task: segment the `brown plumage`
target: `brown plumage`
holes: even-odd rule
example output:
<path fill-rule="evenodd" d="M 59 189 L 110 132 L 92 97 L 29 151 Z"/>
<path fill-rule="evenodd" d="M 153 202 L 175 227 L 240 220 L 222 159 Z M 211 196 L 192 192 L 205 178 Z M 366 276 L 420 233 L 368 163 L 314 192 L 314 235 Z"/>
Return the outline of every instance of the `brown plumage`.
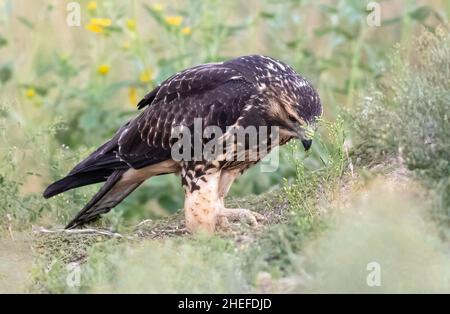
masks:
<path fill-rule="evenodd" d="M 184 126 L 192 130 L 195 118 L 201 118 L 203 127 L 218 126 L 224 133 L 222 140 L 231 136 L 228 127 L 275 126 L 280 128 L 280 141 L 268 142 L 269 150 L 275 146 L 286 142 L 295 137 L 300 138 L 307 150 L 312 143 L 305 130 L 314 126 L 322 111 L 319 97 L 312 85 L 286 64 L 265 56 L 253 55 L 241 57 L 224 62 L 199 65 L 177 73 L 160 84 L 139 102 L 138 109 L 145 109 L 134 119 L 125 124 L 113 137 L 76 166 L 66 177 L 50 185 L 43 194 L 46 198 L 83 185 L 106 181 L 103 187 L 66 227 L 74 228 L 98 217 L 118 204 L 144 181 L 152 176 L 169 173 L 180 173 L 186 196 L 185 202 L 186 224 L 191 231 L 199 229 L 213 232 L 218 224 L 227 225 L 227 218 L 235 219 L 243 217 L 253 224 L 264 217 L 243 209 L 225 209 L 222 201 L 233 182 L 240 174 L 264 156 L 259 154 L 257 160 L 186 160 L 174 160 L 170 152 L 175 140 L 171 136 L 175 126 Z M 226 147 L 225 153 L 237 157 L 236 146 Z M 251 147 L 244 143 L 246 154 L 253 150 L 258 151 L 258 147 Z"/>

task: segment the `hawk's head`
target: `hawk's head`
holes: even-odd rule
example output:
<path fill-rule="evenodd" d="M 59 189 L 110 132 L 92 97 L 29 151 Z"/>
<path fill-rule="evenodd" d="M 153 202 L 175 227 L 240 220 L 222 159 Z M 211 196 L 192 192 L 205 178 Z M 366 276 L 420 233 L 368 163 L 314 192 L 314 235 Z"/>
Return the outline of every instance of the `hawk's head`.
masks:
<path fill-rule="evenodd" d="M 262 114 L 261 118 L 267 123 L 272 126 L 278 126 L 280 129 L 280 136 L 287 138 L 297 137 L 302 141 L 305 151 L 309 149 L 312 143 L 312 137 L 316 128 L 317 120 L 322 115 L 322 108 L 318 94 L 311 84 L 294 70 L 293 68 L 281 61 L 266 56 L 254 55 L 236 58 L 226 63 L 229 67 L 237 70 L 247 81 L 256 84 L 259 93 L 252 98 L 258 102 L 258 108 L 263 108 Z"/>
<path fill-rule="evenodd" d="M 280 128 L 280 135 L 290 137 L 298 138 L 302 143 L 306 151 L 311 147 L 314 134 L 317 127 L 318 118 L 322 115 L 322 107 L 319 96 L 311 84 L 299 75 L 295 75 L 284 79 L 282 86 L 278 85 L 272 86 L 272 92 L 274 96 L 267 109 L 272 118 Z"/>

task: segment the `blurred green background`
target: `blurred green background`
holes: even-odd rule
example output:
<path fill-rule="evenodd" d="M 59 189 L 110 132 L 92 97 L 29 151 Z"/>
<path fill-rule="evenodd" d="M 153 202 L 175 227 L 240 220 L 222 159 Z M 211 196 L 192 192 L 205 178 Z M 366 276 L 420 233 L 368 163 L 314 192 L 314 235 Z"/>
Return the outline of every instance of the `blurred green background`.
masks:
<path fill-rule="evenodd" d="M 309 1 L 305 0 L 277 1 L 272 0 L 228 1 L 209 0 L 201 1 L 78 1 L 81 15 L 80 26 L 69 26 L 67 22 L 69 1 L 50 1 L 0 0 L 0 171 L 0 214 L 2 221 L 62 223 L 80 209 L 99 186 L 91 186 L 71 191 L 46 202 L 39 195 L 48 183 L 63 176 L 80 160 L 110 137 L 118 127 L 136 115 L 136 103 L 157 84 L 175 72 L 195 64 L 226 59 L 254 53 L 268 55 L 286 62 L 312 82 L 318 90 L 324 106 L 325 119 L 331 121 L 350 112 L 370 86 L 380 81 L 382 72 L 389 66 L 389 56 L 396 43 L 408 51 L 413 36 L 424 28 L 432 30 L 437 24 L 449 22 L 450 2 L 443 0 L 427 1 L 395 0 L 378 2 L 381 6 L 381 27 L 372 27 L 367 24 L 367 1 Z M 126 219 L 131 223 L 144 218 L 164 216 L 182 207 L 183 195 L 178 177 L 169 175 L 154 178 L 134 193 L 110 215 L 111 219 Z M 251 169 L 232 187 L 231 196 L 258 194 L 277 187 L 284 181 L 294 177 L 297 169 L 291 159 L 301 159 L 309 170 L 316 168 L 328 157 L 325 145 L 313 145 L 313 152 L 306 157 L 293 142 L 282 149 L 279 171 L 271 173 L 261 173 L 258 167 Z M 323 128 L 320 135 L 325 144 L 329 135 Z"/>

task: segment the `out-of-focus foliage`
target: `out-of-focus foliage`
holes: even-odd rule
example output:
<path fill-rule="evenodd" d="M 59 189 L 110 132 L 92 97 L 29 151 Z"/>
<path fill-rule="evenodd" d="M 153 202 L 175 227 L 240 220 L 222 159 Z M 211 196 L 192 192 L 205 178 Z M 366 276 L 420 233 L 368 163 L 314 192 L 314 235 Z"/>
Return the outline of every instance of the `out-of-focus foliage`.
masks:
<path fill-rule="evenodd" d="M 0 103 L 2 107 L 0 157 L 5 161 L 1 165 L 1 191 L 5 195 L 0 212 L 3 222 L 9 221 L 6 216 L 32 222 L 42 217 L 43 221 L 62 223 L 86 202 L 98 186 L 85 187 L 47 201 L 41 200 L 40 193 L 47 184 L 65 175 L 73 165 L 106 140 L 123 124 L 136 115 L 135 104 L 154 86 L 175 72 L 198 63 L 216 61 L 241 55 L 255 53 L 269 55 L 289 63 L 317 87 L 325 109 L 325 120 L 334 120 L 342 107 L 352 108 L 357 96 L 370 81 L 377 80 L 386 63 L 385 53 L 397 41 L 405 42 L 420 24 L 432 29 L 439 22 L 445 20 L 448 9 L 438 1 L 426 6 L 387 0 L 382 3 L 381 27 L 369 27 L 366 22 L 368 12 L 364 1 L 263 1 L 176 1 L 159 3 L 155 1 L 80 1 L 81 26 L 70 26 L 67 22 L 69 1 L 48 1 L 36 2 L 4 0 L 0 5 Z M 154 178 L 139 189 L 109 216 L 116 223 L 120 215 L 131 222 L 144 218 L 163 216 L 182 207 L 183 197 L 178 177 L 169 175 Z M 260 193 L 281 185 L 284 179 L 293 182 L 298 172 L 295 160 L 300 160 L 307 170 L 319 169 L 328 153 L 323 146 L 313 145 L 314 153 L 306 158 L 295 143 L 281 150 L 280 165 L 276 172 L 261 173 L 259 166 L 250 170 L 232 187 L 231 194 L 235 196 Z M 322 129 L 321 136 L 326 143 L 330 138 Z"/>
<path fill-rule="evenodd" d="M 444 28 L 437 29 L 436 24 L 448 22 L 450 6 L 447 0 L 413 1 L 381 0 L 381 26 L 372 27 L 367 24 L 367 1 L 351 0 L 257 0 L 239 1 L 199 0 L 149 1 L 80 1 L 81 25 L 71 27 L 67 22 L 69 1 L 51 0 L 39 1 L 5 0 L 0 2 L 0 243 L 0 291 L 19 269 L 23 270 L 20 285 L 34 292 L 305 292 L 375 292 L 448 292 L 448 257 L 441 240 L 421 215 L 433 204 L 440 221 L 448 221 L 450 187 L 449 178 L 449 35 Z M 298 143 L 292 142 L 281 149 L 279 168 L 274 172 L 261 172 L 261 166 L 253 167 L 231 188 L 232 198 L 282 188 L 258 198 L 255 207 L 263 206 L 278 218 L 258 229 L 241 228 L 237 234 L 206 236 L 192 235 L 154 240 L 138 236 L 140 228 L 133 228 L 139 219 L 164 217 L 182 207 L 183 198 L 179 178 L 171 174 L 153 178 L 100 221 L 97 226 L 118 229 L 125 237 L 108 240 L 108 236 L 44 233 L 33 235 L 32 258 L 29 241 L 31 225 L 56 227 L 64 224 L 83 206 L 100 186 L 96 185 L 70 191 L 46 201 L 40 194 L 47 184 L 65 175 L 73 166 L 106 140 L 125 122 L 137 115 L 135 104 L 157 84 L 175 72 L 199 63 L 216 61 L 252 53 L 269 55 L 287 62 L 317 87 L 324 107 L 324 117 L 311 150 L 306 154 Z M 386 163 L 391 158 L 400 159 L 430 187 L 430 198 L 404 175 L 394 174 L 366 186 L 363 180 L 373 164 Z M 382 265 L 382 287 L 371 288 L 366 283 L 366 264 L 376 260 Z M 69 267 L 80 267 L 80 284 L 73 286 L 68 284 Z M 428 31 L 416 41 L 412 40 L 423 27 Z M 402 164 L 396 161 L 396 171 L 403 172 Z M 397 42 L 400 48 L 392 55 L 392 48 Z M 31 270 L 28 282 L 24 270 Z"/>
<path fill-rule="evenodd" d="M 437 205 L 439 215 L 446 220 L 450 219 L 450 113 L 450 32 L 448 27 L 441 27 L 432 32 L 426 31 L 415 41 L 412 49 L 407 53 L 403 50 L 397 50 L 391 61 L 391 69 L 375 90 L 365 100 L 358 108 L 354 116 L 355 154 L 365 164 L 373 163 L 389 157 L 399 155 L 404 160 L 405 164 L 435 190 L 439 201 Z"/>
<path fill-rule="evenodd" d="M 326 152 L 324 159 L 313 171 L 299 165 L 297 171 L 297 179 L 278 194 L 272 195 L 280 200 L 271 200 L 274 204 L 285 203 L 280 209 L 271 208 L 272 211 L 286 212 L 283 223 L 273 225 L 253 239 L 239 246 L 230 237 L 194 235 L 187 238 L 181 237 L 156 241 L 129 241 L 125 239 L 112 239 L 92 240 L 95 244 L 89 243 L 88 239 L 80 241 L 75 239 L 71 242 L 66 239 L 56 236 L 50 239 L 45 237 L 41 240 L 45 245 L 45 257 L 34 264 L 32 290 L 39 292 L 138 292 L 191 292 L 201 293 L 210 292 L 237 293 L 252 292 L 255 288 L 255 280 L 260 272 L 268 272 L 277 278 L 296 272 L 298 259 L 297 252 L 311 237 L 324 229 L 325 222 L 318 209 L 332 199 L 342 177 L 347 156 L 342 151 L 343 131 L 342 120 L 338 119 L 337 123 L 324 123 L 324 127 L 331 139 L 328 144 L 318 137 L 317 142 Z M 71 287 L 66 284 L 67 272 L 66 264 L 80 255 L 82 260 L 86 254 L 88 258 L 80 266 L 84 281 L 79 286 Z M 46 273 L 45 263 L 49 263 L 49 259 L 53 261 L 50 272 Z M 152 262 L 152 269 L 148 269 L 148 261 Z M 155 273 L 153 267 L 159 269 Z"/>

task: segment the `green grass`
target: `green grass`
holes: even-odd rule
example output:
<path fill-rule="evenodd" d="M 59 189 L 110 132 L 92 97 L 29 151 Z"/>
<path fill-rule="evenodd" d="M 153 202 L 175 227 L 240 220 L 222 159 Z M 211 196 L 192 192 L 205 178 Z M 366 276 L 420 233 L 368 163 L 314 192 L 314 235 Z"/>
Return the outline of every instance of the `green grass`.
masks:
<path fill-rule="evenodd" d="M 383 12 L 391 12 L 379 28 L 369 28 L 364 22 L 367 15 L 364 2 L 339 0 L 330 5 L 308 1 L 191 1 L 169 2 L 162 8 L 136 0 L 125 3 L 107 0 L 97 2 L 96 10 L 87 10 L 87 1 L 82 1 L 82 27 L 72 29 L 61 23 L 65 3 L 34 3 L 10 8 L 7 0 L 0 4 L 0 109 L 0 233 L 2 269 L 0 290 L 43 292 L 300 292 L 308 291 L 371 292 L 364 283 L 365 265 L 374 255 L 387 266 L 386 285 L 378 292 L 425 291 L 446 291 L 445 279 L 448 273 L 440 237 L 448 240 L 448 220 L 450 210 L 449 135 L 449 32 L 435 25 L 449 17 L 449 7 L 439 4 L 419 6 L 410 1 L 404 6 L 395 1 L 383 1 Z M 173 175 L 154 178 L 92 227 L 116 229 L 124 238 L 93 234 L 88 235 L 32 232 L 33 228 L 43 226 L 51 229 L 64 226 L 100 187 L 95 185 L 68 192 L 49 200 L 42 199 L 41 192 L 48 183 L 63 176 L 78 162 L 111 136 L 118 127 L 136 114 L 136 102 L 157 84 L 175 72 L 198 63 L 216 61 L 251 53 L 260 53 L 284 60 L 312 82 L 321 96 L 325 115 L 310 152 L 305 154 L 299 143 L 292 142 L 281 149 L 279 170 L 262 174 L 259 167 L 251 168 L 232 188 L 228 203 L 262 212 L 269 220 L 263 227 L 256 230 L 237 224 L 233 231 L 208 237 L 187 234 L 177 229 L 183 225 L 181 209 L 183 200 L 179 179 Z M 371 184 L 385 185 L 384 181 L 373 181 L 381 174 L 403 169 L 399 159 L 412 171 L 405 176 L 417 178 L 427 189 L 406 187 L 406 200 L 385 190 L 372 189 Z M 81 286 L 70 287 L 67 283 L 70 262 L 80 266 Z M 112 23 L 97 34 L 86 29 L 94 18 L 106 18 Z M 12 261 L 16 261 L 22 271 L 17 287 L 1 284 L 2 280 L 13 282 Z M 358 203 L 359 189 L 367 189 L 370 201 Z M 423 265 L 430 265 L 420 252 L 430 257 L 434 267 L 428 278 Z M 430 30 L 413 42 L 420 25 Z M 402 276 L 402 264 L 418 276 Z M 434 218 L 430 228 L 425 217 L 431 212 Z M 390 52 L 397 41 L 402 43 L 397 52 Z M 436 221 L 440 226 L 439 237 L 433 228 Z M 137 227 L 142 219 L 153 220 Z"/>
<path fill-rule="evenodd" d="M 407 29 L 402 34 L 404 40 L 418 23 L 432 27 L 437 23 L 433 12 L 441 7 L 409 7 L 377 32 L 365 26 L 365 4 L 359 1 L 338 1 L 335 6 L 294 1 L 278 3 L 272 1 L 228 2 L 217 11 L 217 0 L 166 3 L 163 7 L 132 1 L 119 5 L 112 0 L 98 2 L 96 10 L 88 10 L 86 1 L 82 3 L 82 26 L 72 28 L 59 25 L 58 15 L 65 10 L 63 3 L 43 5 L 39 4 L 11 11 L 5 3 L 0 8 L 4 30 L 0 35 L 1 76 L 2 136 L 0 155 L 14 166 L 2 168 L 3 194 L 15 195 L 24 189 L 28 200 L 9 200 L 3 207 L 21 208 L 18 213 L 9 213 L 33 222 L 47 213 L 58 223 L 65 221 L 91 196 L 95 188 L 85 188 L 66 196 L 37 205 L 40 191 L 50 182 L 60 178 L 78 161 L 110 137 L 116 129 L 136 114 L 135 105 L 140 98 L 157 84 L 175 72 L 198 63 L 221 60 L 245 54 L 260 53 L 280 58 L 293 66 L 317 87 L 324 105 L 326 118 L 331 121 L 335 120 L 343 105 L 353 106 L 356 95 L 380 75 L 380 64 L 386 63 L 384 54 L 398 38 L 391 35 L 391 29 L 402 29 L 404 15 L 408 15 Z M 118 222 L 118 217 L 131 224 L 148 217 L 154 218 L 173 213 L 183 206 L 178 177 L 166 176 L 148 182 L 113 212 L 112 220 Z M 231 193 L 235 196 L 262 193 L 274 187 L 281 186 L 285 178 L 293 180 L 297 169 L 286 157 L 291 151 L 283 148 L 279 171 L 259 176 L 259 167 L 252 169 L 233 186 Z M 101 33 L 95 33 L 86 29 L 94 17 L 108 19 L 110 26 L 101 27 Z M 14 146 L 25 158 L 9 160 Z M 306 167 L 317 167 L 322 161 L 311 156 Z M 177 16 L 181 25 L 170 25 L 166 18 Z M 48 29 L 58 29 L 51 41 L 47 40 Z M 28 42 L 31 48 L 25 50 L 18 46 L 17 42 Z M 29 181 L 35 183 L 30 193 L 23 185 Z M 311 14 L 316 14 L 314 28 L 309 27 Z M 187 26 L 190 30 L 189 35 L 181 31 Z M 261 180 L 252 180 L 256 174 Z M 14 60 L 27 60 L 19 64 Z"/>
<path fill-rule="evenodd" d="M 258 279 L 261 273 L 268 273 L 275 278 L 284 277 L 296 270 L 297 254 L 305 243 L 325 227 L 325 218 L 321 216 L 319 208 L 322 204 L 332 199 L 334 191 L 341 182 L 345 165 L 345 157 L 342 152 L 343 130 L 342 123 L 324 123 L 324 128 L 329 132 L 330 144 L 317 137 L 314 154 L 328 153 L 323 155 L 323 163 L 319 168 L 312 170 L 305 169 L 299 160 L 295 161 L 298 166 L 296 180 L 292 183 L 286 183 L 283 189 L 259 197 L 229 200 L 228 203 L 250 208 L 264 213 L 268 220 L 266 225 L 255 231 L 243 225 L 236 226 L 233 232 L 209 237 L 199 235 L 191 236 L 183 233 L 182 236 L 168 237 L 164 231 L 182 225 L 182 215 L 155 221 L 146 226 L 125 230 L 123 239 L 112 239 L 99 235 L 91 235 L 41 234 L 35 237 L 34 244 L 38 258 L 33 273 L 31 290 L 41 292 L 93 292 L 100 291 L 123 292 L 207 292 L 240 293 L 258 291 Z M 77 287 L 69 287 L 66 283 L 68 273 L 66 265 L 73 262 L 81 264 L 82 284 Z M 297 145 L 292 145 L 291 150 L 297 150 Z M 52 265 L 51 270 L 46 272 L 48 265 Z M 152 262 L 152 267 L 148 268 L 148 261 Z"/>
<path fill-rule="evenodd" d="M 450 80 L 450 33 L 447 27 L 439 27 L 434 33 L 426 31 L 418 38 L 407 56 L 405 51 L 400 50 L 395 53 L 392 59 L 391 70 L 386 73 L 383 81 L 366 99 L 357 110 L 353 117 L 355 145 L 354 154 L 355 158 L 361 160 L 361 165 L 367 165 L 387 158 L 399 156 L 410 170 L 428 186 L 434 195 L 437 218 L 442 222 L 448 224 L 450 217 L 450 202 L 448 197 L 450 189 L 450 147 L 449 143 L 450 133 Z"/>

